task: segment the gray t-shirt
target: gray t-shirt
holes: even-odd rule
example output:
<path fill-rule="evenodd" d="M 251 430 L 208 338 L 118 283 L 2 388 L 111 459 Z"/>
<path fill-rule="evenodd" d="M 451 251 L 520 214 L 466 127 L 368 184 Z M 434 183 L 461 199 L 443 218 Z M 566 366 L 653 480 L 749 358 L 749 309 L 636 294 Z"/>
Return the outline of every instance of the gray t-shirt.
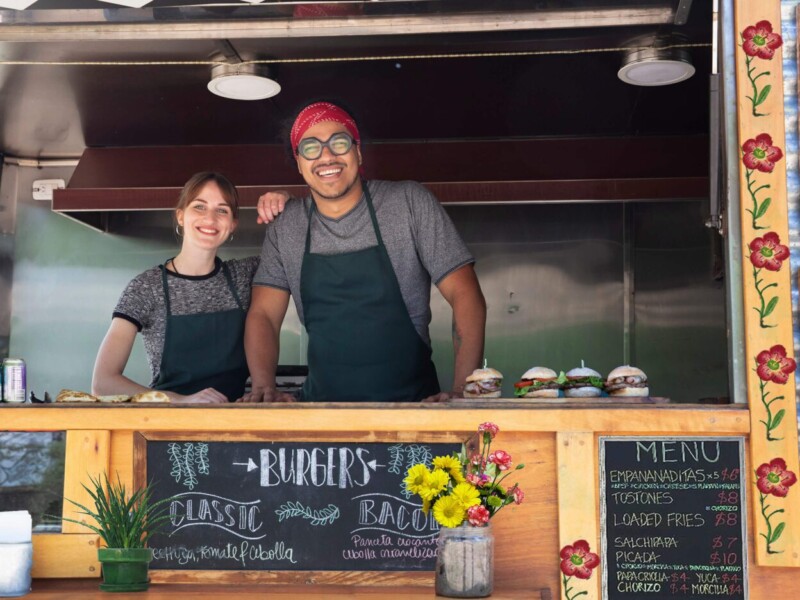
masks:
<path fill-rule="evenodd" d="M 123 291 L 112 316 L 125 319 L 137 326 L 143 337 L 144 345 L 152 375 L 151 388 L 159 377 L 165 339 L 166 321 L 166 306 L 164 297 L 161 271 L 160 267 L 153 267 L 134 278 Z M 217 257 L 214 271 L 208 275 L 198 276 L 180 275 L 167 270 L 171 314 L 176 315 L 201 314 L 228 310 L 238 307 L 235 299 L 231 293 L 222 269 L 222 261 Z M 244 310 L 248 310 L 250 303 L 252 279 L 260 261 L 258 257 L 225 261 Z"/>
<path fill-rule="evenodd" d="M 414 182 L 369 181 L 368 184 L 382 237 L 401 290 L 401 294 L 413 323 L 423 340 L 430 345 L 428 327 L 431 319 L 430 300 L 431 281 L 437 284 L 449 274 L 463 265 L 475 262 L 461 239 L 451 220 L 435 197 L 421 184 Z M 308 214 L 312 199 L 307 197 L 300 201 L 288 202 L 283 213 L 267 227 L 261 255 L 261 262 L 254 279 L 254 285 L 273 287 L 289 291 L 294 299 L 300 320 L 304 322 L 303 309 L 300 294 L 300 278 L 308 224 Z M 326 217 L 315 211 L 312 219 L 310 252 L 317 254 L 331 255 L 357 251 L 378 245 L 364 197 L 348 214 L 336 219 Z"/>

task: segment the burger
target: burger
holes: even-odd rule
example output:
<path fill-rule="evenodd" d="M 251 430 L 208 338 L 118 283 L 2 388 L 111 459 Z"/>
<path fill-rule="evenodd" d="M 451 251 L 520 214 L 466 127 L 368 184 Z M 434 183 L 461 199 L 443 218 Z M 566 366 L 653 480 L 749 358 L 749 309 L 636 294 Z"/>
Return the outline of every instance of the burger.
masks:
<path fill-rule="evenodd" d="M 563 385 L 564 393 L 566 397 L 574 398 L 597 397 L 601 396 L 604 381 L 601 375 L 594 370 L 586 367 L 578 367 L 570 370 L 566 374 L 566 381 Z"/>
<path fill-rule="evenodd" d="M 536 398 L 556 398 L 559 394 L 560 385 L 558 379 L 558 375 L 554 370 L 544 367 L 537 366 L 530 369 L 523 374 L 520 381 L 515 384 L 515 395 L 519 397 Z"/>
<path fill-rule="evenodd" d="M 498 371 L 492 368 L 482 368 L 474 370 L 466 379 L 466 383 L 463 394 L 465 398 L 499 398 L 501 395 L 501 390 L 503 375 Z"/>
<path fill-rule="evenodd" d="M 610 396 L 619 397 L 645 397 L 649 396 L 649 390 L 646 374 L 641 370 L 633 366 L 625 365 L 616 368 L 609 373 L 604 387 Z"/>

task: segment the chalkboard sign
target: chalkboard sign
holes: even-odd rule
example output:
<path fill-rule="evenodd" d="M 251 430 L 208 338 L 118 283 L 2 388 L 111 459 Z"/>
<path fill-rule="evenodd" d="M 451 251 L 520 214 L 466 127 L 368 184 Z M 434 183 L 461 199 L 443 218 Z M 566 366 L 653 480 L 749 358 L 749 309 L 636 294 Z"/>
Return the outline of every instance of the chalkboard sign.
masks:
<path fill-rule="evenodd" d="M 656 438 L 600 437 L 602 558 L 603 600 L 689 598 L 700 600 L 747 598 L 745 503 L 743 448 L 743 438 L 701 437 L 660 437 Z"/>
<path fill-rule="evenodd" d="M 147 479 L 155 482 L 155 499 L 177 496 L 170 506 L 170 521 L 163 532 L 152 537 L 149 544 L 154 550 L 152 569 L 219 570 L 413 571 L 434 569 L 438 528 L 431 512 L 423 514 L 420 499 L 408 493 L 403 483 L 408 466 L 459 450 L 460 444 L 426 444 L 374 443 L 149 441 L 146 448 Z"/>

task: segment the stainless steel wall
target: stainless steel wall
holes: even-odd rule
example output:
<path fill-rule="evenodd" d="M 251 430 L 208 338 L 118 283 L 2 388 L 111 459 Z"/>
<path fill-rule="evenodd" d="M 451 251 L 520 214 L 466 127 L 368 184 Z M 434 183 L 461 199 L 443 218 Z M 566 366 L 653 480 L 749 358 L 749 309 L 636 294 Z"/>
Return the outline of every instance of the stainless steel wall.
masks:
<path fill-rule="evenodd" d="M 557 204 L 449 206 L 448 210 L 478 261 L 477 270 L 488 305 L 486 358 L 506 375 L 505 396 L 511 395 L 514 382 L 528 367 L 539 364 L 565 371 L 583 361 L 603 374 L 625 361 L 640 365 L 651 377 L 651 394 L 686 401 L 727 395 L 727 363 L 723 290 L 718 279 L 714 239 L 702 225 L 702 204 L 684 202 L 652 204 Z M 133 276 L 175 254 L 179 245 L 167 213 L 123 213 L 110 215 L 111 234 L 100 233 L 49 211 L 49 203 L 33 201 L 29 193 L 33 179 L 70 176 L 67 170 L 37 170 L 8 167 L 19 174 L 12 306 L 10 354 L 28 360 L 30 388 L 39 393 L 64 388 L 89 389 L 94 358 L 121 290 Z M 443 387 L 449 388 L 452 376 L 451 311 L 435 289 L 432 297 L 434 357 Z M 281 364 L 305 364 L 306 336 L 291 305 L 281 336 Z M 244 211 L 234 244 L 222 253 L 227 258 L 257 254 L 264 236 L 253 211 Z M 141 342 L 137 342 L 125 373 L 144 384 L 149 377 Z"/>

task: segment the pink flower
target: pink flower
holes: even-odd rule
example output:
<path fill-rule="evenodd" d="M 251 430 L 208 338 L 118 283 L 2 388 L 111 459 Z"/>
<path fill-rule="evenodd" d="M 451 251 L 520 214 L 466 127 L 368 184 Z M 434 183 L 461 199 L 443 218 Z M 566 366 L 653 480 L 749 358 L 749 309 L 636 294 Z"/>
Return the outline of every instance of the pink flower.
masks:
<path fill-rule="evenodd" d="M 486 462 L 480 454 L 473 454 L 470 458 L 470 464 L 481 469 L 485 468 Z"/>
<path fill-rule="evenodd" d="M 485 506 L 479 504 L 470 507 L 467 511 L 467 518 L 470 525 L 476 526 L 482 526 L 489 522 L 490 514 L 488 510 Z"/>
<path fill-rule="evenodd" d="M 758 479 L 757 484 L 758 490 L 764 494 L 771 494 L 777 497 L 786 497 L 788 493 L 788 488 L 797 482 L 797 476 L 791 471 L 786 470 L 786 463 L 784 459 L 780 458 L 775 458 L 769 463 L 765 463 L 759 466 L 756 472 Z"/>
<path fill-rule="evenodd" d="M 488 457 L 488 461 L 497 465 L 497 466 L 500 471 L 504 471 L 509 469 L 511 465 L 512 461 L 512 457 L 506 452 L 502 450 L 498 450 L 491 453 Z"/>
<path fill-rule="evenodd" d="M 748 26 L 742 33 L 743 42 L 742 46 L 745 53 L 749 56 L 770 60 L 774 55 L 774 51 L 782 45 L 782 38 L 779 34 L 773 33 L 773 29 L 772 25 L 769 21 L 763 20 L 757 23 L 753 26 Z"/>
<path fill-rule="evenodd" d="M 599 565 L 600 561 L 597 554 L 590 552 L 590 547 L 587 541 L 583 540 L 578 540 L 572 544 L 563 547 L 560 553 L 561 561 L 561 571 L 567 576 L 575 576 L 580 579 L 590 579 L 593 569 Z"/>
<path fill-rule="evenodd" d="M 488 475 L 482 473 L 478 474 L 474 473 L 471 473 L 466 476 L 466 481 L 477 487 L 482 487 L 488 483 L 490 479 Z"/>
<path fill-rule="evenodd" d="M 515 504 L 519 505 L 523 502 L 525 495 L 523 491 L 516 484 L 508 490 L 508 494 L 513 496 Z"/>
<path fill-rule="evenodd" d="M 486 422 L 478 426 L 478 432 L 482 434 L 488 433 L 490 435 L 490 439 L 494 439 L 499 431 L 499 427 L 495 424 L 490 422 Z"/>
<path fill-rule="evenodd" d="M 770 271 L 779 271 L 783 262 L 790 256 L 790 251 L 787 246 L 780 243 L 780 237 L 775 232 L 768 232 L 762 237 L 758 237 L 750 242 L 749 247 L 751 251 L 750 258 L 751 263 L 757 268 L 765 268 Z"/>
<path fill-rule="evenodd" d="M 778 147 L 772 145 L 772 140 L 770 135 L 766 133 L 761 133 L 753 139 L 749 139 L 743 144 L 742 149 L 744 155 L 742 160 L 747 169 L 760 171 L 766 173 L 771 173 L 775 167 L 775 163 L 783 157 L 783 151 Z"/>
<path fill-rule="evenodd" d="M 796 370 L 796 361 L 788 356 L 785 347 L 781 345 L 775 345 L 767 350 L 761 351 L 756 357 L 757 366 L 756 371 L 760 379 L 767 382 L 771 381 L 778 384 L 783 384 L 787 383 L 790 374 Z"/>

